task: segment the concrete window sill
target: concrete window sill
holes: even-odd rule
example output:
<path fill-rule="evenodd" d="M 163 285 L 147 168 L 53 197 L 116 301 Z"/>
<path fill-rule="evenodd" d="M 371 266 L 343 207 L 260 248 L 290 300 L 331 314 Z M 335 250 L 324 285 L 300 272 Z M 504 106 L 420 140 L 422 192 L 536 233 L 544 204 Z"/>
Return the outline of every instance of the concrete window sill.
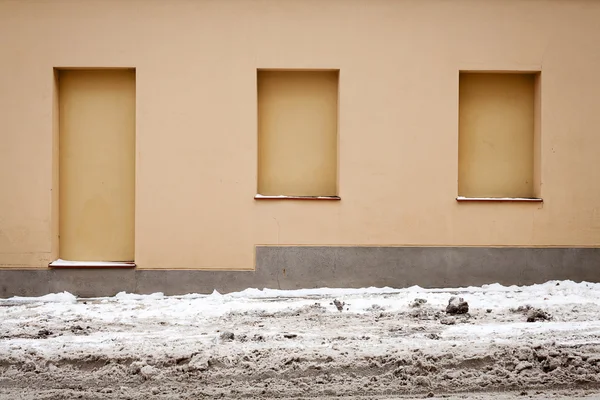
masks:
<path fill-rule="evenodd" d="M 136 266 L 135 262 L 114 262 L 92 261 L 71 261 L 63 260 L 59 259 L 50 263 L 49 266 L 51 268 L 135 268 Z"/>
<path fill-rule="evenodd" d="M 508 197 L 504 198 L 488 197 L 465 197 L 459 196 L 455 199 L 460 202 L 533 202 L 538 203 L 543 202 L 543 198 L 512 198 Z"/>
<path fill-rule="evenodd" d="M 342 199 L 338 196 L 288 196 L 282 195 L 276 196 L 262 195 L 258 194 L 253 198 L 256 200 L 331 200 L 338 201 Z"/>

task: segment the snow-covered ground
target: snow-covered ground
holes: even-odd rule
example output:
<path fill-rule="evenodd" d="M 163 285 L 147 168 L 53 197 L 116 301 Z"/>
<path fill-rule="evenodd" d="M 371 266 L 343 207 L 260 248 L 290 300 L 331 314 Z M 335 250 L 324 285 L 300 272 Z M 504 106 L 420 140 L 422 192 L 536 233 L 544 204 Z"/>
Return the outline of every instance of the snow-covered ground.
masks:
<path fill-rule="evenodd" d="M 491 285 L 480 287 L 436 289 L 410 288 L 321 289 L 289 291 L 250 289 L 239 293 L 177 296 L 120 294 L 110 298 L 79 299 L 66 292 L 35 298 L 15 298 L 0 300 L 0 398 L 5 399 L 163 399 L 236 398 L 325 398 L 339 396 L 381 398 L 444 396 L 451 398 L 511 398 L 525 393 L 534 398 L 600 398 L 595 387 L 600 381 L 600 284 L 556 281 L 526 287 Z M 445 313 L 450 297 L 462 297 L 469 304 L 469 313 L 453 315 Z M 512 391 L 501 395 L 489 391 Z M 336 304 L 345 303 L 340 312 Z"/>

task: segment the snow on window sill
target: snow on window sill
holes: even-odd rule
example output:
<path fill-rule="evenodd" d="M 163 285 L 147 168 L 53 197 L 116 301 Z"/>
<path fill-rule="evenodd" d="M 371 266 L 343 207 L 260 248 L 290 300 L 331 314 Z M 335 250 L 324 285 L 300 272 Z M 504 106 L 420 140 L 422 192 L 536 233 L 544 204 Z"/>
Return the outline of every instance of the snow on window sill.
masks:
<path fill-rule="evenodd" d="M 115 262 L 93 261 L 70 261 L 59 259 L 54 261 L 49 264 L 49 267 L 54 268 L 132 268 L 136 267 L 135 262 Z"/>
<path fill-rule="evenodd" d="M 275 196 L 258 194 L 254 196 L 254 199 L 259 200 L 341 200 L 340 196 L 297 196 L 277 195 Z"/>
<path fill-rule="evenodd" d="M 536 202 L 543 202 L 543 198 L 523 198 L 501 197 L 465 197 L 459 196 L 455 199 L 460 202 L 474 202 L 472 201 L 479 202 Z"/>

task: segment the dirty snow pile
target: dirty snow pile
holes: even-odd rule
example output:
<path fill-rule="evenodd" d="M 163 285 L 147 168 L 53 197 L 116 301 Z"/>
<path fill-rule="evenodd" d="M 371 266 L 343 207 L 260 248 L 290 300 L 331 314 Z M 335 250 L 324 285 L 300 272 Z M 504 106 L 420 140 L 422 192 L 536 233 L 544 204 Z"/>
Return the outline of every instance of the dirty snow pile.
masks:
<path fill-rule="evenodd" d="M 600 380 L 600 283 L 554 281 L 539 285 L 506 287 L 496 284 L 479 287 L 435 289 L 412 288 L 316 289 L 291 291 L 249 289 L 238 293 L 179 296 L 120 294 L 109 298 L 80 299 L 66 292 L 35 298 L 16 297 L 0 301 L 0 398 L 168 399 L 231 398 L 324 398 L 330 396 L 364 396 L 395 397 L 412 393 L 421 397 L 448 393 L 502 390 L 546 390 L 561 386 L 592 389 Z"/>

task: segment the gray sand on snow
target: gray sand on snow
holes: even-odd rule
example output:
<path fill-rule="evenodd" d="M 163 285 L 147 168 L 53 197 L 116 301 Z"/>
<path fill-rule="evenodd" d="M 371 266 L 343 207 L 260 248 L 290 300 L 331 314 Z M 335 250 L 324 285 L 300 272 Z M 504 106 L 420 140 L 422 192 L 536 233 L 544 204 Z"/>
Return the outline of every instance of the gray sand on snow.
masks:
<path fill-rule="evenodd" d="M 331 297 L 310 298 L 311 304 L 272 311 L 259 305 L 246 311 L 234 311 L 187 321 L 172 320 L 167 313 L 130 319 L 98 320 L 89 316 L 89 310 L 110 313 L 114 304 L 101 302 L 77 303 L 72 310 L 48 316 L 48 305 L 33 303 L 3 303 L 0 326 L 0 399 L 133 399 L 266 398 L 324 398 L 342 396 L 357 398 L 551 398 L 597 398 L 595 387 L 600 381 L 600 332 L 595 324 L 583 329 L 584 324 L 599 320 L 600 306 L 593 303 L 550 306 L 544 310 L 553 320 L 527 323 L 527 309 L 497 308 L 492 312 L 471 303 L 468 312 L 449 315 L 443 306 L 431 301 L 406 301 L 406 307 L 390 310 L 377 304 L 377 298 L 390 299 L 390 295 L 373 295 L 371 305 L 360 313 L 337 309 Z M 154 303 L 131 302 L 131 311 L 141 314 Z M 353 301 L 350 297 L 344 306 L 351 310 Z"/>

